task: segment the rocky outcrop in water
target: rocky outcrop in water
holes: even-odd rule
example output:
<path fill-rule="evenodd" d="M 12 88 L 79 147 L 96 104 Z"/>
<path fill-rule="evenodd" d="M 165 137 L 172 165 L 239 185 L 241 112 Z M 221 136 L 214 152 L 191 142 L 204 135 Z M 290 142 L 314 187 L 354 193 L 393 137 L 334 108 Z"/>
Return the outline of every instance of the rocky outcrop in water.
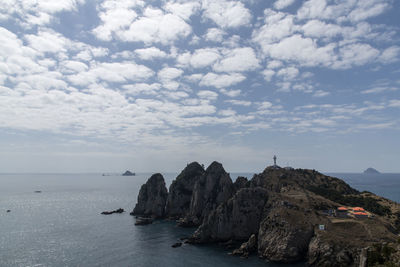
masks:
<path fill-rule="evenodd" d="M 257 239 L 255 234 L 252 234 L 248 240 L 249 241 L 244 242 L 238 249 L 235 249 L 232 253 L 232 255 L 246 257 L 250 256 L 249 255 L 257 250 Z"/>
<path fill-rule="evenodd" d="M 231 198 L 220 205 L 205 218 L 202 224 L 194 234 L 190 241 L 194 243 L 200 243 L 220 241 L 225 241 L 230 239 L 239 240 L 246 240 L 253 234 L 257 234 L 259 229 L 259 225 L 262 218 L 264 207 L 268 199 L 268 191 L 262 188 L 242 188 Z"/>
<path fill-rule="evenodd" d="M 111 211 L 104 211 L 100 213 L 103 215 L 110 215 L 116 213 L 123 213 L 124 211 L 124 209 L 120 208 L 119 209 Z"/>
<path fill-rule="evenodd" d="M 131 215 L 140 215 L 149 216 L 155 218 L 163 218 L 165 215 L 165 207 L 168 195 L 163 176 L 159 173 L 155 173 L 157 174 L 152 175 L 145 184 L 141 186 L 138 197 L 137 203 Z"/>
<path fill-rule="evenodd" d="M 195 184 L 198 182 L 204 173 L 204 169 L 198 162 L 194 162 L 187 165 L 186 167 L 177 177 L 172 183 L 170 187 L 166 205 L 166 216 L 170 218 L 178 219 L 184 216 L 189 213 L 190 205 Z"/>
<path fill-rule="evenodd" d="M 214 161 L 206 170 L 204 174 L 196 182 L 193 189 L 193 193 L 191 199 L 189 211 L 184 220 L 184 224 L 194 225 L 198 225 L 209 215 L 211 211 L 215 209 L 222 203 L 228 200 L 234 194 L 234 189 L 232 181 L 228 173 L 224 169 L 220 163 Z"/>
<path fill-rule="evenodd" d="M 187 166 L 170 186 L 170 194 L 166 190 L 164 180 L 160 174 L 153 175 L 140 191 L 137 205 L 132 213 L 159 218 L 167 217 L 177 219 L 180 226 L 198 226 L 197 230 L 184 243 L 204 243 L 221 242 L 231 248 L 240 242 L 241 246 L 234 250 L 232 254 L 246 257 L 254 251 L 260 257 L 271 261 L 289 263 L 306 260 L 310 266 L 358 266 L 366 262 L 371 253 L 383 253 L 384 249 L 374 252 L 364 249 L 380 242 L 397 242 L 396 215 L 400 209 L 400 205 L 367 192 L 360 193 L 338 178 L 326 176 L 314 170 L 294 169 L 274 167 L 269 167 L 248 181 L 246 177 L 238 177 L 234 183 L 219 162 L 214 162 L 205 170 L 197 163 L 192 163 Z M 332 217 L 336 208 L 343 205 L 364 207 L 367 211 L 376 212 L 373 218 L 364 219 Z M 392 253 L 396 255 L 387 258 L 396 263 L 398 253 Z"/>

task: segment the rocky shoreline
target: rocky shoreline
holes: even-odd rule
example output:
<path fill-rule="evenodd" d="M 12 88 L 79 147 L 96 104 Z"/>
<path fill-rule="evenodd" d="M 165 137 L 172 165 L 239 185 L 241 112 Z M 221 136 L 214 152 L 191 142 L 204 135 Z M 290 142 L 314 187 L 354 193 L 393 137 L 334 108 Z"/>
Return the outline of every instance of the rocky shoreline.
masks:
<path fill-rule="evenodd" d="M 311 266 L 372 266 L 376 263 L 387 263 L 400 264 L 398 236 L 400 228 L 400 205 L 371 193 L 359 192 L 338 178 L 326 176 L 314 170 L 280 168 L 276 166 L 267 167 L 262 173 L 255 175 L 249 180 L 244 177 L 238 177 L 234 183 L 220 162 L 213 162 L 206 170 L 197 161 L 187 165 L 167 190 L 163 176 L 159 173 L 152 175 L 140 190 L 137 203 L 131 214 L 138 217 L 137 224 L 149 224 L 155 219 L 174 219 L 180 227 L 197 227 L 193 235 L 184 242 L 194 244 L 219 243 L 237 243 L 242 244 L 232 251 L 232 255 L 247 257 L 252 253 L 257 253 L 259 257 L 273 262 L 290 263 L 304 261 Z M 340 218 L 327 211 L 335 211 L 341 204 L 364 204 L 374 216 L 366 219 Z M 390 253 L 379 258 L 376 246 L 383 244 L 390 247 Z"/>

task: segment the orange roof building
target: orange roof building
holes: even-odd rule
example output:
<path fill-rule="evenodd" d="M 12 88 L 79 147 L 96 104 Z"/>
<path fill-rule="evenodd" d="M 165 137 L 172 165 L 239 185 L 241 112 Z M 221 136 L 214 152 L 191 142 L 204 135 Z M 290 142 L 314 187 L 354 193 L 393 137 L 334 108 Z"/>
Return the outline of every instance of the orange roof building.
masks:
<path fill-rule="evenodd" d="M 364 208 L 360 207 L 356 207 L 352 208 L 354 210 L 352 211 L 359 212 L 364 212 L 365 211 Z"/>
<path fill-rule="evenodd" d="M 364 212 L 354 212 L 353 215 L 357 218 L 364 218 L 368 217 L 368 213 Z"/>
<path fill-rule="evenodd" d="M 345 207 L 338 207 L 337 210 L 340 211 L 346 211 L 349 210 Z"/>

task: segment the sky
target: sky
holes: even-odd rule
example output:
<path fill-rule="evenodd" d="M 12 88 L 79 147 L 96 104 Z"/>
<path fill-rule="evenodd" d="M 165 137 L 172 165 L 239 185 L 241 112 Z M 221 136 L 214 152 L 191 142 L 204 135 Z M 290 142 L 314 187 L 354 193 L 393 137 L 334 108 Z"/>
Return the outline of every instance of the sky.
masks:
<path fill-rule="evenodd" d="M 207 165 L 216 160 L 222 163 L 228 172 L 259 172 L 272 163 L 272 155 L 277 155 L 279 165 L 315 169 L 326 172 L 361 172 L 369 166 L 384 172 L 400 172 L 400 15 L 400 1 L 388 0 L 270 0 L 195 0 L 191 1 L 91 0 L 3 0 L 0 9 L 0 172 L 119 172 L 128 169 L 138 172 L 178 172 L 189 162 L 196 161 Z"/>

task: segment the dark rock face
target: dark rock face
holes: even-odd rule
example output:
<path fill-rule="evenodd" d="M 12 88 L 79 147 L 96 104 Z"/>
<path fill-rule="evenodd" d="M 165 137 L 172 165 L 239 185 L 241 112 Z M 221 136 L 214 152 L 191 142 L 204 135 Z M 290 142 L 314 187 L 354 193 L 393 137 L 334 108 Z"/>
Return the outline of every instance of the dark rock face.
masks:
<path fill-rule="evenodd" d="M 251 253 L 256 251 L 257 249 L 257 239 L 255 234 L 252 234 L 247 242 L 244 242 L 239 248 L 234 250 L 232 253 L 232 255 L 238 255 L 247 258 L 250 254 Z"/>
<path fill-rule="evenodd" d="M 123 213 L 124 211 L 124 209 L 120 208 L 119 209 L 111 211 L 105 211 L 101 212 L 101 214 L 106 215 L 108 215 L 116 213 Z"/>
<path fill-rule="evenodd" d="M 240 176 L 238 177 L 237 178 L 234 183 L 234 187 L 235 191 L 237 191 L 242 188 L 248 187 L 249 183 L 248 179 L 245 177 Z"/>
<path fill-rule="evenodd" d="M 165 207 L 168 194 L 163 176 L 159 173 L 158 173 L 151 176 L 145 184 L 140 189 L 138 197 L 138 201 L 131 215 L 139 215 L 150 216 L 156 218 L 160 218 L 164 217 L 165 213 Z"/>
<path fill-rule="evenodd" d="M 214 161 L 207 169 L 200 179 L 195 183 L 191 199 L 189 212 L 185 220 L 188 224 L 198 225 L 202 222 L 203 218 L 206 218 L 210 213 L 213 210 L 220 204 L 228 200 L 234 194 L 234 189 L 232 181 L 228 173 L 224 169 L 220 163 Z"/>
<path fill-rule="evenodd" d="M 205 172 L 202 166 L 198 162 L 193 162 L 188 165 L 177 177 L 172 183 L 170 187 L 166 205 L 166 213 L 167 217 L 173 218 L 177 219 L 184 216 L 189 212 L 190 204 L 192 196 L 195 183 L 200 180 L 201 177 Z"/>
<path fill-rule="evenodd" d="M 211 212 L 209 216 L 204 219 L 203 223 L 195 233 L 191 239 L 194 243 L 198 243 L 218 241 L 225 241 L 230 239 L 237 240 L 246 240 L 253 234 L 257 234 L 265 205 L 268 199 L 268 191 L 262 188 L 242 188 L 234 196 L 227 201 L 221 204 L 218 208 Z"/>
<path fill-rule="evenodd" d="M 359 266 L 356 263 L 360 262 L 361 252 L 361 248 L 356 249 L 354 248 L 349 248 L 344 245 L 338 245 L 330 244 L 321 240 L 317 237 L 314 237 L 311 241 L 309 245 L 308 256 L 308 264 L 311 266 Z"/>
<path fill-rule="evenodd" d="M 306 258 L 309 243 L 314 233 L 314 225 L 321 220 L 315 214 L 307 213 L 285 201 L 281 201 L 273 200 L 267 216 L 261 222 L 258 234 L 258 252 L 259 256 L 266 258 L 272 261 L 281 262 L 297 262 Z"/>

